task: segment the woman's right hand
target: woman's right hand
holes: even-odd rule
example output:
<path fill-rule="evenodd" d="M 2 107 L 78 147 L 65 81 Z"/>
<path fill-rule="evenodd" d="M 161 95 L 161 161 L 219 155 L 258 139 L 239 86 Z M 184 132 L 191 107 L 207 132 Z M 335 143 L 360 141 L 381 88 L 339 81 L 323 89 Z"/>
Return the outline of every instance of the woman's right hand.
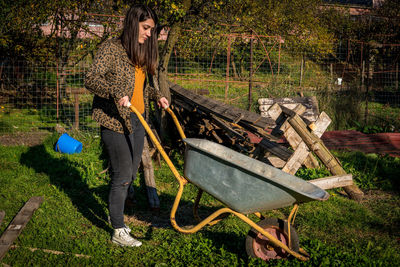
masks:
<path fill-rule="evenodd" d="M 120 106 L 123 106 L 128 107 L 128 106 L 130 102 L 129 97 L 127 96 L 125 96 L 118 101 L 118 102 Z"/>

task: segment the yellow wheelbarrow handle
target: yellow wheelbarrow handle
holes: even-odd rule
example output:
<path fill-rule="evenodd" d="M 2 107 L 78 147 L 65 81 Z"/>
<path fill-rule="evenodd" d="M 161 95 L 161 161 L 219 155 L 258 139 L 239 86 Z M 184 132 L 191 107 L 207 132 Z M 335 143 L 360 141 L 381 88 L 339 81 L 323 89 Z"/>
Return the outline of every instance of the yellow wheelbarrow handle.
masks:
<path fill-rule="evenodd" d="M 182 128 L 177 118 L 172 110 L 168 107 L 167 109 L 166 107 L 166 110 L 171 116 L 175 124 L 182 139 L 185 139 L 186 137 Z"/>
<path fill-rule="evenodd" d="M 150 138 L 153 142 L 171 170 L 178 181 L 184 183 L 182 184 L 187 184 L 187 180 L 181 176 L 166 153 L 162 147 L 160 143 L 143 117 L 139 112 L 133 105 L 129 105 L 129 109 L 136 114 L 146 131 Z M 180 125 L 175 115 L 172 110 L 169 109 L 171 108 L 167 108 L 167 112 L 171 114 L 177 127 L 179 132 L 183 139 L 186 138 Z"/>

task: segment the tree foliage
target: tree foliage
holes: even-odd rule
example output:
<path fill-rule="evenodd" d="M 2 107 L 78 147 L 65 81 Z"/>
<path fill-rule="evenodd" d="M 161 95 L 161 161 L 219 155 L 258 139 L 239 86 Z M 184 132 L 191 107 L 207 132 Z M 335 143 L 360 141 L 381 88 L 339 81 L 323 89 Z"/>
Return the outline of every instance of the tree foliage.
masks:
<path fill-rule="evenodd" d="M 79 48 L 78 44 L 82 42 L 78 34 L 95 34 L 90 30 L 89 23 L 94 22 L 103 26 L 103 31 L 100 40 L 106 39 L 115 31 L 118 26 L 119 17 L 126 6 L 119 0 L 110 1 L 92 0 L 55 0 L 51 1 L 19 0 L 6 0 L 1 2 L 0 35 L 0 48 L 3 55 L 11 58 L 15 58 L 39 61 L 55 61 L 56 58 L 64 62 L 68 62 L 70 56 Z M 45 34 L 42 27 L 47 25 L 51 27 L 50 32 Z M 102 14 L 113 15 L 115 16 L 102 16 Z"/>

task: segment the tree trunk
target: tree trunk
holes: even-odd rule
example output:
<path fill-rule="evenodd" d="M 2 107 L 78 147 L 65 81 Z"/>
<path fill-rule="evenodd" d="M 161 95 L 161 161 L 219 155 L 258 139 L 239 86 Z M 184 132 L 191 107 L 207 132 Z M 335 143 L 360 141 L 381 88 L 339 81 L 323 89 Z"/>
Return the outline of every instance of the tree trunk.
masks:
<path fill-rule="evenodd" d="M 171 101 L 171 95 L 170 90 L 168 84 L 168 66 L 171 54 L 181 32 L 182 22 L 175 22 L 170 26 L 170 30 L 168 34 L 168 37 L 162 51 L 161 51 L 159 63 L 157 72 L 159 89 L 163 95 L 167 98 L 170 103 Z M 161 139 L 165 139 L 166 134 L 167 130 L 167 123 L 165 113 L 164 111 L 160 110 L 158 116 L 160 120 L 160 135 Z M 191 5 L 191 0 L 183 0 L 183 7 L 185 13 L 190 9 Z"/>

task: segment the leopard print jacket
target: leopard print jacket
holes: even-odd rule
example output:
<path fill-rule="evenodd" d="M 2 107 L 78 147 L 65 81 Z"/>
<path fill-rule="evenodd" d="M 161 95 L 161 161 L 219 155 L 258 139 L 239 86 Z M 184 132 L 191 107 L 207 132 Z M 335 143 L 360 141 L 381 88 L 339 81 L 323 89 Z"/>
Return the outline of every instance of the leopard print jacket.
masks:
<path fill-rule="evenodd" d="M 92 64 L 85 77 L 85 86 L 90 92 L 94 94 L 92 110 L 92 118 L 101 125 L 116 132 L 128 134 L 133 132 L 130 120 L 130 111 L 127 107 L 123 107 L 118 104 L 118 100 L 125 96 L 131 97 L 133 94 L 135 79 L 135 67 L 130 60 L 119 39 L 111 39 L 104 42 L 99 48 Z M 147 82 L 149 77 L 147 77 L 145 83 L 143 95 L 146 109 L 149 103 L 149 97 L 153 100 L 158 101 L 162 96 L 160 91 L 150 86 Z"/>

